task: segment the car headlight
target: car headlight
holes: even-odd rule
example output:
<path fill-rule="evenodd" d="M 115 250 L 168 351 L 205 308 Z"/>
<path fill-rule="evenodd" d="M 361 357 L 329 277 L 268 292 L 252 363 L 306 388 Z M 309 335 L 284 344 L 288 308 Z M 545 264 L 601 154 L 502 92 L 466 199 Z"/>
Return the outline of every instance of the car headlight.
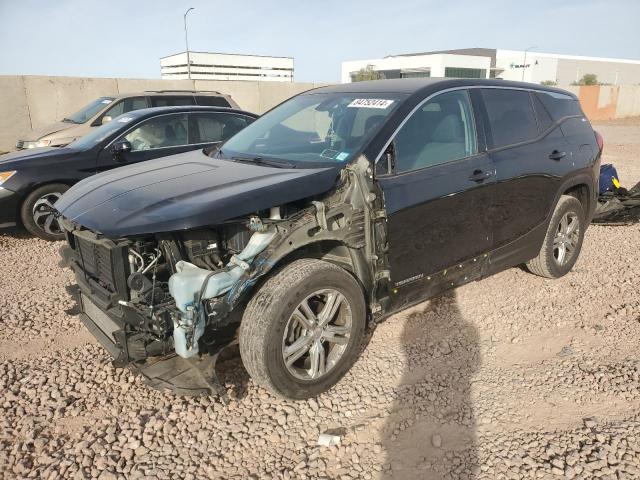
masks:
<path fill-rule="evenodd" d="M 15 171 L 7 171 L 3 172 L 0 172 L 0 189 L 4 183 L 16 173 L 18 173 Z"/>
<path fill-rule="evenodd" d="M 50 145 L 51 144 L 51 140 L 39 140 L 37 141 L 26 141 L 22 142 L 22 148 L 27 149 L 46 147 Z"/>

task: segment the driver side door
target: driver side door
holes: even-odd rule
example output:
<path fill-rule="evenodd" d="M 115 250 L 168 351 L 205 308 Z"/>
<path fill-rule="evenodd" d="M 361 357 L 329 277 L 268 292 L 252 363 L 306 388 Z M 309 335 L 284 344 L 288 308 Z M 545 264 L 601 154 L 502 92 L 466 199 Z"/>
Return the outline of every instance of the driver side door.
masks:
<path fill-rule="evenodd" d="M 189 143 L 189 122 L 187 113 L 176 113 L 155 116 L 144 120 L 119 136 L 102 150 L 98 156 L 96 168 L 98 172 L 126 165 L 193 150 L 193 146 Z M 119 141 L 127 141 L 131 146 L 130 151 L 117 154 L 112 151 L 112 146 Z"/>
<path fill-rule="evenodd" d="M 395 167 L 393 171 L 377 178 L 384 195 L 387 218 L 387 235 L 392 293 L 391 306 L 395 310 L 423 300 L 449 288 L 481 276 L 486 254 L 492 246 L 492 228 L 490 215 L 495 176 L 493 162 L 484 151 L 483 144 L 476 131 L 476 122 L 468 90 L 455 90 L 438 94 L 417 107 L 401 127 L 392 142 Z"/>

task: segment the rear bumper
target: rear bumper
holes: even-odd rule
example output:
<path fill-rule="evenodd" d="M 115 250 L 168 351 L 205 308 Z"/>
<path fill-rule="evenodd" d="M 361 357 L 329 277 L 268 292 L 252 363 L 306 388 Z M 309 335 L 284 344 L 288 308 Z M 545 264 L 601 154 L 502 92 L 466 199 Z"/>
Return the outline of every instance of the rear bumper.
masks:
<path fill-rule="evenodd" d="M 0 187 L 0 229 L 16 226 L 18 220 L 17 215 L 19 203 L 19 195 L 15 192 Z"/>

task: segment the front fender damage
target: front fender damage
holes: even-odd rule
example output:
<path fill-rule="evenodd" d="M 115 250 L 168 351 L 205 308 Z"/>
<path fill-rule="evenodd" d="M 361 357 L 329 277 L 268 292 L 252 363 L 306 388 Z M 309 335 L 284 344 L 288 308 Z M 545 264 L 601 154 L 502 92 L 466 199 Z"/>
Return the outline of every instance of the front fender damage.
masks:
<path fill-rule="evenodd" d="M 385 222 L 384 210 L 377 208 L 381 200 L 374 190 L 370 165 L 364 156 L 342 170 L 337 187 L 328 195 L 310 202 L 308 207 L 289 218 L 280 219 L 279 209 L 273 209 L 270 219 L 253 219 L 250 226 L 254 233 L 244 250 L 230 261 L 226 268 L 219 272 L 213 272 L 185 262 L 177 262 L 176 271 L 169 280 L 169 288 L 181 313 L 174 326 L 175 352 L 186 359 L 198 355 L 198 340 L 202 335 L 206 324 L 225 326 L 230 320 L 230 312 L 247 297 L 256 283 L 287 257 L 312 245 L 330 242 L 348 247 L 353 271 L 368 297 L 368 302 L 374 313 L 381 310 L 376 298 L 376 284 L 389 277 L 384 256 L 386 241 L 384 237 L 385 229 L 375 227 L 377 222 Z"/>

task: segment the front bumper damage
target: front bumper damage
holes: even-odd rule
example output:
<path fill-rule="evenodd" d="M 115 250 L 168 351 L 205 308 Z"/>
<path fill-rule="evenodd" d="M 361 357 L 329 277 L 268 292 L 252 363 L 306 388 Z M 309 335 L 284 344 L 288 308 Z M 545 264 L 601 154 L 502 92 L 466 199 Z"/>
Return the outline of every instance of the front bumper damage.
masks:
<path fill-rule="evenodd" d="M 116 368 L 128 367 L 141 376 L 147 385 L 156 389 L 170 392 L 177 395 L 218 395 L 224 403 L 228 403 L 228 397 L 225 389 L 221 383 L 215 369 L 219 355 L 227 345 L 211 355 L 185 359 L 173 352 L 167 352 L 163 355 L 150 357 L 142 361 L 133 361 L 128 350 L 129 342 L 126 333 L 125 327 L 119 319 L 112 317 L 98 308 L 82 291 L 79 285 L 67 286 L 67 292 L 75 299 L 76 305 L 72 308 L 70 313 L 77 314 L 83 324 L 113 358 L 112 363 Z"/>
<path fill-rule="evenodd" d="M 70 289 L 76 300 L 81 321 L 114 358 L 113 364 L 117 367 L 128 366 L 142 375 L 148 385 L 182 395 L 217 394 L 226 402 L 226 393 L 219 381 L 215 368 L 219 356 L 227 347 L 236 343 L 236 332 L 243 304 L 256 284 L 285 258 L 303 251 L 305 255 L 322 253 L 314 249 L 320 245 L 341 245 L 341 256 L 336 249 L 328 253 L 332 261 L 344 264 L 361 282 L 374 316 L 383 313 L 384 298 L 379 295 L 388 279 L 384 256 L 379 254 L 385 244 L 385 239 L 377 225 L 385 222 L 385 216 L 380 214 L 379 197 L 370 189 L 371 170 L 365 158 L 343 169 L 338 187 L 326 196 L 309 202 L 309 206 L 291 217 L 282 220 L 279 208 L 266 219 L 252 217 L 249 226 L 251 237 L 240 253 L 234 255 L 224 268 L 215 271 L 202 268 L 182 260 L 172 264 L 172 273 L 167 283 L 172 302 L 142 312 L 130 296 L 126 279 L 131 273 L 126 260 L 126 240 L 112 241 L 63 219 L 60 224 L 65 228 L 70 245 L 62 248 L 63 265 L 71 267 L 75 273 L 77 284 Z M 149 345 L 142 333 L 150 316 L 165 308 L 170 312 L 172 334 L 166 341 Z M 211 328 L 224 333 L 219 340 L 203 332 Z M 96 283 L 95 277 L 114 280 Z"/>

